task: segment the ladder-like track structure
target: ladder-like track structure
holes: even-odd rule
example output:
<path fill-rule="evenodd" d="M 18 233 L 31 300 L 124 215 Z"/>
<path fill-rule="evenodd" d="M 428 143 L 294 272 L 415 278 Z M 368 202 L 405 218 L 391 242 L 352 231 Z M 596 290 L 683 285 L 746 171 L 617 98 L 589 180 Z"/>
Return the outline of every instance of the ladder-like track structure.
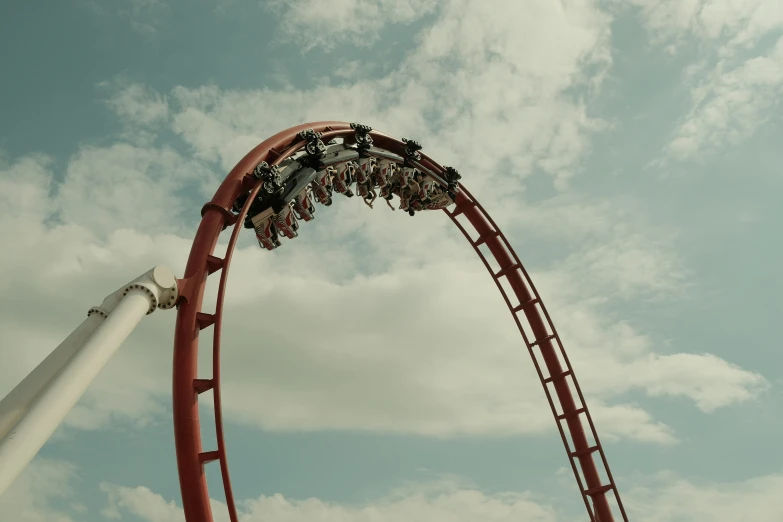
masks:
<path fill-rule="evenodd" d="M 298 126 L 276 134 L 253 149 L 230 172 L 213 197 L 204 207 L 183 278 L 178 280 L 179 298 L 175 335 L 173 375 L 173 408 L 176 449 L 184 512 L 187 522 L 213 522 L 204 467 L 208 462 L 219 462 L 230 520 L 238 522 L 226 457 L 220 389 L 220 366 L 221 332 L 227 281 L 232 256 L 251 203 L 259 193 L 264 182 L 252 174 L 262 160 L 273 166 L 291 157 L 308 144 L 299 133 L 310 128 L 321 134 L 324 142 L 337 138 L 352 140 L 356 131 L 346 122 L 318 122 Z M 466 237 L 489 271 L 511 312 L 533 361 L 555 419 L 582 497 L 592 522 L 615 522 L 616 514 L 607 495 L 613 492 L 622 521 L 628 520 L 594 425 L 575 375 L 558 335 L 540 296 L 508 241 L 483 207 L 463 186 L 459 185 L 455 207 L 443 210 Z M 206 451 L 202 447 L 198 405 L 199 395 L 209 389 L 213 392 L 217 447 Z M 212 327 L 212 376 L 200 376 L 197 369 L 199 337 Z M 374 146 L 400 156 L 405 156 L 406 143 L 376 131 L 370 131 Z M 214 313 L 202 311 L 207 277 L 220 277 Z M 417 166 L 442 177 L 445 169 L 422 153 Z M 222 258 L 213 255 L 219 236 L 230 227 L 231 231 L 226 252 Z M 250 193 L 238 213 L 232 211 L 238 197 Z M 497 270 L 491 266 L 485 248 L 497 264 Z"/>

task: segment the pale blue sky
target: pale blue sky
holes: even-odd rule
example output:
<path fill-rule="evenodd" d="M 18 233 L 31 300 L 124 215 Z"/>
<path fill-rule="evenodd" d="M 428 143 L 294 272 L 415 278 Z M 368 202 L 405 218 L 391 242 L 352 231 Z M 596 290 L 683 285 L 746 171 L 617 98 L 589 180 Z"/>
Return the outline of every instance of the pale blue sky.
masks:
<path fill-rule="evenodd" d="M 566 2 L 560 11 L 549 0 L 488 3 L 405 1 L 284 2 L 129 0 L 9 3 L 0 8 L 0 44 L 5 79 L 0 83 L 0 179 L 7 198 L 0 222 L 9 232 L 9 251 L 0 255 L 0 326 L 10 333 L 0 343 L 4 394 L 115 287 L 160 261 L 181 273 L 202 205 L 223 174 L 256 142 L 288 126 L 315 119 L 358 120 L 390 133 L 416 138 L 441 162 L 459 168 L 465 183 L 497 219 L 536 281 L 566 344 L 596 420 L 617 483 L 634 521 L 705 520 L 781 520 L 783 504 L 777 492 L 783 483 L 780 324 L 783 126 L 778 95 L 783 87 L 783 9 L 773 0 L 752 0 L 732 12 L 723 0 Z M 285 515 L 264 503 L 243 505 L 248 520 L 371 520 L 355 506 L 376 506 L 387 520 L 463 520 L 585 520 L 584 510 L 543 397 L 491 280 L 441 216 L 421 219 L 341 200 L 302 227 L 300 238 L 274 253 L 260 252 L 246 236 L 232 276 L 225 356 L 228 450 L 235 497 L 244 500 L 281 494 L 291 501 L 314 498 L 331 506 L 319 512 L 296 502 Z M 151 499 L 180 503 L 171 425 L 169 387 L 172 313 L 156 312 L 125 346 L 35 464 L 52 482 L 23 477 L 13 498 L 0 498 L 0 514 L 85 522 L 181 520 L 181 512 Z M 400 338 L 423 339 L 420 346 L 397 346 L 393 323 L 412 294 L 434 306 L 428 318 L 413 318 Z M 328 311 L 294 301 L 304 288 L 330 302 Z M 357 355 L 385 341 L 389 367 Z M 431 324 L 450 325 L 442 346 L 431 347 Z M 453 499 L 465 488 L 481 492 L 476 505 Z M 223 498 L 216 468 L 208 470 L 213 498 Z M 334 326 L 330 314 L 342 307 L 349 320 Z M 477 296 L 466 304 L 455 303 L 450 292 Z M 162 208 L 165 194 L 175 194 L 172 213 Z M 508 507 L 507 516 L 491 509 L 493 501 Z M 434 502 L 431 491 L 444 492 L 443 505 Z M 32 350 L 19 356 L 20 342 Z"/>

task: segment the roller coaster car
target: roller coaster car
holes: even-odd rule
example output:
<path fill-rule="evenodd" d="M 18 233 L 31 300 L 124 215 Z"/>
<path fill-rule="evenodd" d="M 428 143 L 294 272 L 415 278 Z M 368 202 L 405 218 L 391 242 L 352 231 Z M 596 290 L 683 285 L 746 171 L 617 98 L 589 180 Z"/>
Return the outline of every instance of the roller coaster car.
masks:
<path fill-rule="evenodd" d="M 312 191 L 316 199 L 322 204 L 329 207 L 332 203 L 332 189 L 330 184 L 326 187 L 319 184 L 318 181 L 313 181 L 311 184 Z"/>
<path fill-rule="evenodd" d="M 414 168 L 404 167 L 398 171 L 398 175 L 395 177 L 398 182 L 401 189 L 409 186 L 415 179 L 417 172 Z"/>
<path fill-rule="evenodd" d="M 441 192 L 431 197 L 429 202 L 425 206 L 426 209 L 431 210 L 438 210 L 443 209 L 447 207 L 453 203 L 453 202 L 446 192 Z"/>
<path fill-rule="evenodd" d="M 366 158 L 359 158 L 358 165 L 355 170 L 355 182 L 363 184 L 367 184 L 371 183 L 373 172 L 377 163 L 376 159 L 372 157 Z"/>
<path fill-rule="evenodd" d="M 355 169 L 356 190 L 358 194 L 371 209 L 372 203 L 376 199 L 377 194 L 374 189 L 374 173 L 377 162 L 375 158 L 360 158 L 358 164 Z"/>
<path fill-rule="evenodd" d="M 399 192 L 400 204 L 399 208 L 404 211 L 408 211 L 410 206 L 411 200 L 411 194 L 409 188 L 402 188 Z"/>
<path fill-rule="evenodd" d="M 357 183 L 356 187 L 358 195 L 362 198 L 369 207 L 372 208 L 372 204 L 377 197 L 377 194 L 369 181 L 366 183 Z"/>
<path fill-rule="evenodd" d="M 379 196 L 384 199 L 388 201 L 390 201 L 393 197 L 394 193 L 393 193 L 391 184 L 388 184 L 380 188 L 379 192 Z"/>
<path fill-rule="evenodd" d="M 276 214 L 279 213 L 285 205 L 296 202 L 296 198 L 300 196 L 317 177 L 318 173 L 313 169 L 308 167 L 304 167 L 297 170 L 285 180 L 284 187 L 279 198 L 275 199 L 272 206 Z"/>
<path fill-rule="evenodd" d="M 271 215 L 255 227 L 256 236 L 260 246 L 268 250 L 273 250 L 281 245 L 274 222 Z"/>
<path fill-rule="evenodd" d="M 293 208 L 298 218 L 306 221 L 310 221 L 314 219 L 315 206 L 312 200 L 310 189 L 306 188 L 294 197 Z"/>
<path fill-rule="evenodd" d="M 429 203 L 432 197 L 437 195 L 438 187 L 437 183 L 433 180 L 429 178 L 423 178 L 418 182 L 419 186 L 418 196 L 422 203 Z"/>
<path fill-rule="evenodd" d="M 374 185 L 382 189 L 390 184 L 393 176 L 396 164 L 393 161 L 383 160 L 377 163 L 372 176 L 372 180 Z"/>
<path fill-rule="evenodd" d="M 275 213 L 272 217 L 276 229 L 277 229 L 288 238 L 292 239 L 298 236 L 297 232 L 299 225 L 295 216 L 289 204 L 285 204 L 279 212 Z"/>
<path fill-rule="evenodd" d="M 314 180 L 311 184 L 314 193 L 319 202 L 327 206 L 331 205 L 333 190 L 333 179 L 336 175 L 337 171 L 334 167 L 329 166 L 318 171 Z"/>
<path fill-rule="evenodd" d="M 333 188 L 333 178 L 336 176 L 337 170 L 333 167 L 330 166 L 318 171 L 316 175 L 315 181 L 317 185 L 324 188 L 328 190 L 330 194 Z"/>
<path fill-rule="evenodd" d="M 350 187 L 350 186 L 355 180 L 356 167 L 355 162 L 348 162 L 338 164 L 335 174 L 332 179 L 333 185 L 335 191 L 343 194 L 348 197 L 352 197 L 354 195 Z"/>

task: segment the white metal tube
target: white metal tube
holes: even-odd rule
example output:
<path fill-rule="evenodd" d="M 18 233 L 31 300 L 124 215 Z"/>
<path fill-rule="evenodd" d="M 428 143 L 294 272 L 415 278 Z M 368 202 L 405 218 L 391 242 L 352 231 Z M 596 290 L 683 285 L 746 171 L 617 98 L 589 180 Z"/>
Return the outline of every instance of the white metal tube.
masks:
<path fill-rule="evenodd" d="M 4 438 L 7 434 L 22 417 L 41 394 L 49 383 L 61 370 L 95 330 L 104 318 L 102 314 L 92 313 L 63 342 L 42 361 L 10 392 L 0 402 L 0 440 Z"/>
<path fill-rule="evenodd" d="M 140 288 L 132 288 L 120 301 L 111 313 L 55 377 L 22 419 L 0 443 L 0 496 L 4 492 L 33 458 L 67 415 L 121 344 L 149 311 L 153 301 L 148 292 Z"/>

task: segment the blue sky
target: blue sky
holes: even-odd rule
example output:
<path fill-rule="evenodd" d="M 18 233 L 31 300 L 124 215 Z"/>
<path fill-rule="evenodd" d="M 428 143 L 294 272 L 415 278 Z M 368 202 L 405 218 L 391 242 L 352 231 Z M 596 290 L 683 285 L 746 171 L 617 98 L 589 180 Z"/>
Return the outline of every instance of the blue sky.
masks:
<path fill-rule="evenodd" d="M 415 137 L 435 159 L 460 169 L 464 182 L 501 225 L 539 288 L 574 364 L 629 514 L 637 521 L 778 521 L 783 515 L 783 462 L 776 456 L 783 429 L 780 321 L 781 257 L 783 126 L 778 94 L 783 86 L 783 8 L 773 0 L 496 1 L 367 0 L 246 2 L 241 0 L 117 0 L 111 3 L 76 1 L 41 6 L 17 1 L 0 8 L 0 47 L 7 49 L 0 91 L 0 222 L 11 246 L 0 255 L 1 393 L 5 393 L 57 345 L 107 293 L 159 262 L 182 272 L 202 206 L 231 167 L 257 142 L 291 125 L 325 119 L 359 121 L 396 136 Z M 231 273 L 224 341 L 224 396 L 231 477 L 244 521 L 487 520 L 584 521 L 576 485 L 537 380 L 502 300 L 470 248 L 441 214 L 410 217 L 346 200 L 325 209 L 277 252 L 261 252 L 250 235 L 242 238 Z M 0 502 L 0 520 L 93 522 L 182 520 L 171 429 L 170 384 L 173 314 L 160 311 L 147 318 L 102 373 L 50 443 Z M 207 469 L 217 520 L 226 520 L 217 467 Z M 202 406 L 205 448 L 212 444 L 210 408 Z"/>

